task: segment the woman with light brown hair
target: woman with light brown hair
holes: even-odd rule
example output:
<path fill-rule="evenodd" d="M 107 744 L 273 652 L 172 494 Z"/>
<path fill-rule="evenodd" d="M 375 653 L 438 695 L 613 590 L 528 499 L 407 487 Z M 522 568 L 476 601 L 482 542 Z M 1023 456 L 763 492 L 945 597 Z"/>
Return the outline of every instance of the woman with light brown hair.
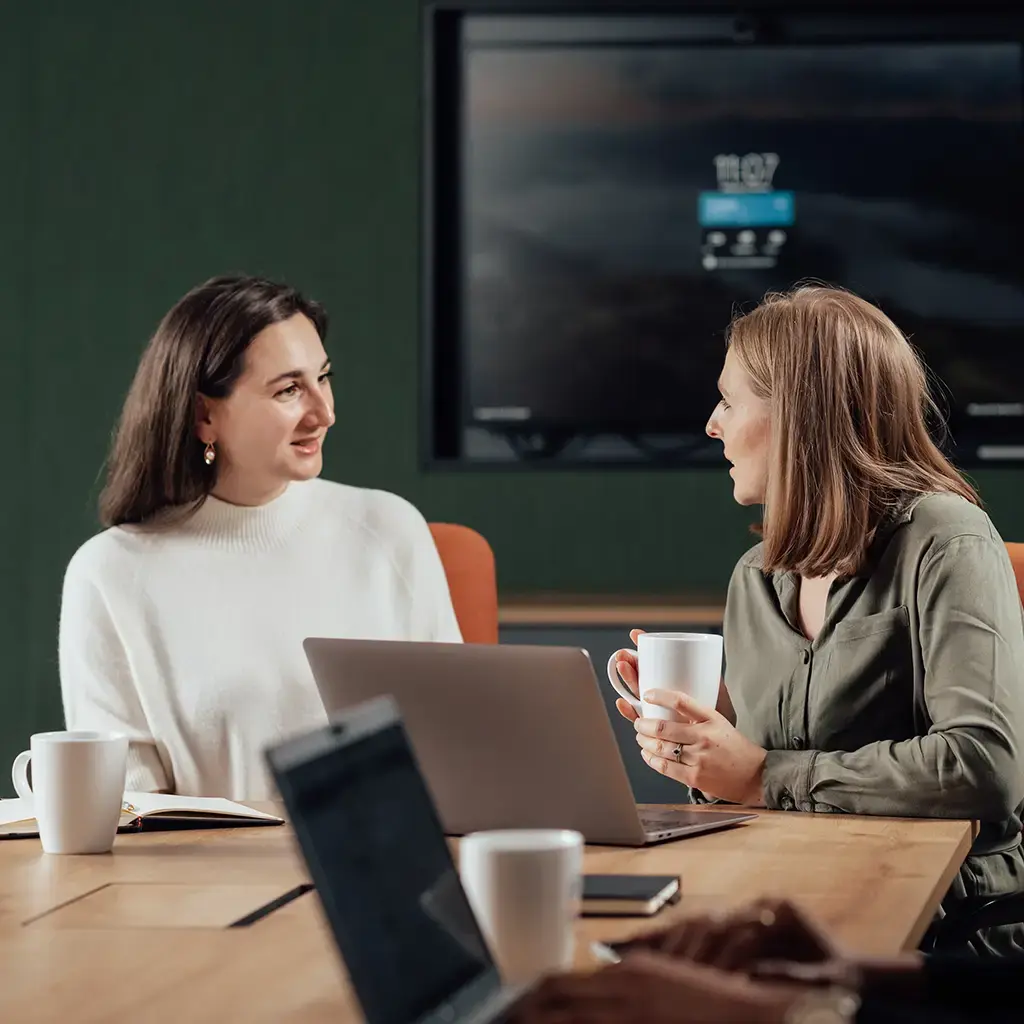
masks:
<path fill-rule="evenodd" d="M 876 306 L 846 291 L 815 286 L 773 296 L 731 324 L 720 395 L 706 432 L 723 443 L 737 503 L 763 505 L 762 540 L 742 557 L 731 576 L 724 618 L 726 671 L 716 709 L 700 707 L 676 691 L 647 691 L 644 700 L 674 709 L 681 722 L 636 719 L 637 740 L 650 767 L 692 788 L 696 800 L 714 799 L 787 810 L 980 820 L 981 832 L 946 901 L 1024 891 L 1020 812 L 1024 797 L 1024 628 L 1020 600 L 1006 549 L 974 491 L 932 442 L 926 419 L 936 412 L 921 363 L 902 332 Z M 993 951 L 1024 945 L 1021 931 L 1001 928 L 978 939 L 976 945 Z M 616 661 L 626 684 L 637 689 L 636 655 L 624 649 Z M 619 712 L 635 720 L 635 711 L 620 699 Z"/>

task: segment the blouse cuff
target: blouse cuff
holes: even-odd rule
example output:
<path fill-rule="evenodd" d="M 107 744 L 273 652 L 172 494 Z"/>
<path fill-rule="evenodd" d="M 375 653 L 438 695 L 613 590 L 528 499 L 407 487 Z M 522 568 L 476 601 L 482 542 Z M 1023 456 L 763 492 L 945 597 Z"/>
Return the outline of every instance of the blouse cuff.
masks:
<path fill-rule="evenodd" d="M 769 809 L 813 811 L 814 807 L 810 796 L 811 776 L 817 752 L 811 751 L 771 750 L 766 753 L 762 777 L 765 805 Z"/>

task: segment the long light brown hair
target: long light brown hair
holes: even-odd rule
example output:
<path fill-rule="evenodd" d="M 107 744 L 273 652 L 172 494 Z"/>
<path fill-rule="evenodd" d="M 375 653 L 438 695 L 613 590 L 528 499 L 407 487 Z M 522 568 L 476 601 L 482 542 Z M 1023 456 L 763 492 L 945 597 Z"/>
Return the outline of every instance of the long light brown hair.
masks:
<path fill-rule="evenodd" d="M 862 563 L 879 523 L 915 493 L 950 492 L 980 506 L 979 496 L 942 453 L 929 433 L 929 419 L 941 423 L 941 415 L 929 389 L 926 372 L 915 350 L 897 326 L 875 305 L 843 289 L 804 285 L 786 293 L 768 295 L 760 306 L 732 321 L 726 341 L 749 376 L 755 393 L 770 402 L 770 453 L 762 532 L 764 571 L 789 570 L 808 577 L 854 573 Z"/>
<path fill-rule="evenodd" d="M 246 351 L 257 334 L 267 327 L 302 313 L 313 323 L 322 340 L 326 338 L 328 319 L 324 308 L 289 286 L 257 277 L 237 275 L 213 278 L 187 292 L 165 315 L 145 349 L 124 404 L 107 461 L 107 480 L 99 501 L 101 522 L 106 526 L 144 523 L 161 513 L 185 514 L 199 507 L 215 486 L 219 464 L 206 465 L 196 429 L 196 412 L 199 395 L 220 399 L 229 395 L 244 370 Z"/>

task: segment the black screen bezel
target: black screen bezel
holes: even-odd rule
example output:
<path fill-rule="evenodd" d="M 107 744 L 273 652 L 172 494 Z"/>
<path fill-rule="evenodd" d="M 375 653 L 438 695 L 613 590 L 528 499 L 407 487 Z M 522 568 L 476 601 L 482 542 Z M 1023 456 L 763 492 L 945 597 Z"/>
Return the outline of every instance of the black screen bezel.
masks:
<path fill-rule="evenodd" d="M 384 748 L 418 777 L 438 839 L 448 848 L 440 821 L 395 704 L 390 698 L 382 697 L 365 703 L 349 711 L 332 717 L 331 724 L 268 750 L 266 759 L 284 803 L 312 882 L 319 896 L 339 952 L 347 967 L 346 950 L 354 947 L 359 941 L 331 898 L 333 881 L 318 854 L 318 843 L 302 813 L 304 768 L 313 760 L 330 760 L 339 781 L 344 777 L 346 766 L 352 766 L 369 744 Z M 500 991 L 501 981 L 496 966 L 489 958 L 482 970 L 468 978 L 445 999 L 416 1019 L 416 1024 L 432 1024 L 463 1019 Z M 375 996 L 378 978 L 362 977 L 349 966 L 350 981 L 368 1024 L 375 1024 L 385 1018 Z M 453 871 L 455 867 L 449 851 L 448 855 Z M 487 945 L 479 932 L 482 948 Z"/>

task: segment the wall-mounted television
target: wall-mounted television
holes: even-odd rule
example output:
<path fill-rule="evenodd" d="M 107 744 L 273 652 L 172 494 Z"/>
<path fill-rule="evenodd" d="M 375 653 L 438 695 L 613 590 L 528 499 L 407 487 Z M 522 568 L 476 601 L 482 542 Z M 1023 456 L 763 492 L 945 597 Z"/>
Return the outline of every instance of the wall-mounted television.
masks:
<path fill-rule="evenodd" d="M 734 312 L 752 307 L 765 293 L 811 279 L 845 286 L 876 302 L 909 334 L 935 377 L 952 432 L 946 446 L 961 465 L 1024 463 L 1024 138 L 1022 128 L 1024 14 L 982 4 L 722 4 L 467 3 L 425 7 L 423 306 L 423 456 L 433 466 L 721 465 L 720 446 L 703 435 L 724 353 L 723 332 Z"/>

